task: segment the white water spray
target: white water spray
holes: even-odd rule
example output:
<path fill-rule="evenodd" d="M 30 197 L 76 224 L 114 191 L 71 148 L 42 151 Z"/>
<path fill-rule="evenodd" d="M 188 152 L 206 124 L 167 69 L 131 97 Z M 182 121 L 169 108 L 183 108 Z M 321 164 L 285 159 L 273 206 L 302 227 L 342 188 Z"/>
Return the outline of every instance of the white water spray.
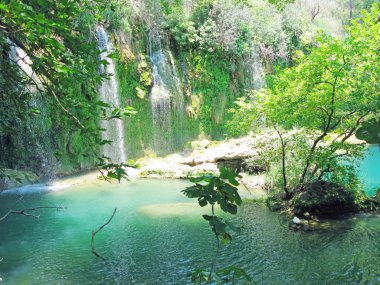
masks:
<path fill-rule="evenodd" d="M 109 79 L 104 81 L 99 89 L 100 99 L 114 108 L 120 108 L 120 102 L 118 92 L 118 86 L 115 73 L 115 65 L 112 59 L 108 57 L 114 50 L 112 43 L 109 41 L 108 36 L 105 30 L 102 26 L 97 26 L 96 31 L 98 42 L 98 46 L 101 51 L 100 59 L 108 62 L 105 68 L 102 64 L 100 72 L 110 74 Z M 102 132 L 102 139 L 112 141 L 112 143 L 104 145 L 102 151 L 105 156 L 111 158 L 112 162 L 119 163 L 128 161 L 125 149 L 124 136 L 124 127 L 123 120 L 119 119 L 112 120 L 101 120 L 101 127 L 106 130 Z"/>
<path fill-rule="evenodd" d="M 184 98 L 181 85 L 181 82 L 176 71 L 174 60 L 170 52 L 162 50 L 160 34 L 152 31 L 149 34 L 149 46 L 150 58 L 152 65 L 153 86 L 150 95 L 153 116 L 154 136 L 154 145 L 156 153 L 164 152 L 170 152 L 174 144 L 172 133 L 172 106 L 178 111 L 177 113 L 182 115 L 184 112 Z M 181 120 L 177 123 L 181 124 Z"/>
<path fill-rule="evenodd" d="M 45 123 L 49 116 L 43 96 L 44 95 L 37 92 L 40 91 L 45 91 L 40 79 L 34 71 L 32 67 L 33 62 L 32 61 L 26 52 L 8 39 L 7 39 L 10 49 L 9 57 L 11 61 L 19 67 L 20 74 L 24 76 L 27 81 L 25 88 L 30 94 L 30 98 L 28 102 L 29 108 L 33 108 L 39 111 L 39 117 L 30 117 L 25 125 L 26 130 L 28 134 L 19 136 L 21 141 L 25 137 L 29 137 L 29 139 L 22 143 L 26 148 L 26 146 L 33 150 L 34 158 L 34 162 L 38 163 L 42 174 L 50 178 L 54 178 L 55 168 L 57 165 L 57 161 L 54 156 L 50 139 L 50 129 Z"/>
<path fill-rule="evenodd" d="M 246 80 L 245 78 L 248 87 L 251 88 L 258 90 L 264 87 L 266 83 L 265 80 L 265 74 L 264 69 L 262 65 L 261 59 L 259 55 L 258 51 L 256 47 L 254 47 L 251 52 L 249 56 L 246 58 L 244 63 L 246 75 Z"/>

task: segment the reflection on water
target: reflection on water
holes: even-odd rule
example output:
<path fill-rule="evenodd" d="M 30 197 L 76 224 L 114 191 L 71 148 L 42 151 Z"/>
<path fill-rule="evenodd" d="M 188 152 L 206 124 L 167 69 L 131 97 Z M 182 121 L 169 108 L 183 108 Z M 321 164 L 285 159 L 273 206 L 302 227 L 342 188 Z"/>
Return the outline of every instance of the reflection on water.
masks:
<path fill-rule="evenodd" d="M 0 275 L 4 280 L 3 284 L 186 284 L 191 283 L 186 274 L 195 268 L 208 268 L 211 259 L 214 240 L 208 225 L 200 216 L 208 210 L 202 209 L 179 192 L 189 184 L 182 180 L 137 180 L 120 184 L 99 183 L 93 180 L 73 185 L 64 190 L 55 192 L 35 191 L 28 195 L 16 193 L 4 194 L 0 197 L 0 215 L 11 208 L 17 209 L 34 206 L 65 205 L 66 211 L 43 210 L 39 219 L 13 215 L 0 224 L 0 256 L 5 258 L 0 264 Z M 233 264 L 246 269 L 258 284 L 380 284 L 380 217 L 372 215 L 354 216 L 344 220 L 326 221 L 322 229 L 310 233 L 289 231 L 287 219 L 269 211 L 263 206 L 247 202 L 241 209 L 239 215 L 233 218 L 234 222 L 243 227 L 242 233 L 234 236 L 233 242 L 223 250 L 220 266 Z M 93 256 L 90 249 L 91 231 L 104 223 L 112 213 L 115 206 L 119 209 L 110 224 L 96 236 L 96 250 L 108 259 L 105 263 Z"/>
<path fill-rule="evenodd" d="M 173 216 L 171 217 L 180 216 L 194 216 L 194 214 L 202 215 L 208 213 L 206 208 L 202 208 L 198 207 L 196 202 L 190 203 L 191 202 L 175 203 L 156 204 L 140 207 L 138 210 L 139 213 L 151 216 L 163 217 L 168 216 Z"/>

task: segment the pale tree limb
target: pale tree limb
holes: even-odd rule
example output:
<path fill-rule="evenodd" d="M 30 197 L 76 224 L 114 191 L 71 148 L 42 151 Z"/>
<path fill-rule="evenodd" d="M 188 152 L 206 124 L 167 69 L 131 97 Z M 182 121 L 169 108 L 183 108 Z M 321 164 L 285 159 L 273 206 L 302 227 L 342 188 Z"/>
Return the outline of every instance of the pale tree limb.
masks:
<path fill-rule="evenodd" d="M 287 201 L 288 200 L 290 200 L 291 196 L 290 192 L 288 190 L 287 185 L 286 166 L 286 150 L 285 150 L 287 143 L 283 138 L 283 134 L 276 128 L 276 130 L 281 142 L 282 158 L 282 170 L 283 186 L 283 190 L 285 193 Z"/>
<path fill-rule="evenodd" d="M 0 262 L 2 262 L 4 258 L 2 257 L 1 256 Z M 3 280 L 0 276 L 0 282 L 4 281 Z"/>
<path fill-rule="evenodd" d="M 18 69 L 30 80 L 34 83 L 35 84 L 33 84 L 41 95 L 43 95 L 44 93 L 45 92 L 41 89 L 40 85 L 43 85 L 47 90 L 47 91 L 53 98 L 56 102 L 59 108 L 70 117 L 71 117 L 75 124 L 79 126 L 81 129 L 85 129 L 84 125 L 82 124 L 78 118 L 74 115 L 64 106 L 63 105 L 54 91 L 50 88 L 48 83 L 41 76 L 37 77 L 41 84 L 38 82 L 17 64 L 17 62 L 21 59 L 23 62 L 23 59 L 19 58 L 18 60 L 9 59 L 14 63 L 15 63 Z"/>
<path fill-rule="evenodd" d="M 247 183 L 244 183 L 243 179 L 238 179 L 238 182 L 242 185 L 243 185 L 246 190 L 251 194 L 251 192 L 249 188 L 246 184 Z"/>
<path fill-rule="evenodd" d="M 100 258 L 104 261 L 106 260 L 105 258 L 96 252 L 95 247 L 95 235 L 100 232 L 103 228 L 109 224 L 113 218 L 117 210 L 117 208 L 115 208 L 112 215 L 106 223 L 99 227 L 96 231 L 92 231 L 91 248 L 91 253 Z"/>
<path fill-rule="evenodd" d="M 320 10 L 320 5 L 319 0 L 318 0 L 317 4 L 313 6 L 314 7 L 310 10 L 311 16 L 311 21 L 313 22 L 316 16 L 319 14 Z"/>
<path fill-rule="evenodd" d="M 58 209 L 56 210 L 62 209 L 66 209 L 62 206 L 39 206 L 41 207 L 29 208 L 28 208 L 16 211 L 17 210 L 9 210 L 6 214 L 1 217 L 0 218 L 0 222 L 6 219 L 9 215 L 14 214 L 18 214 L 31 217 L 38 218 L 41 216 L 32 213 L 28 213 L 31 212 L 36 211 L 42 209 Z"/>

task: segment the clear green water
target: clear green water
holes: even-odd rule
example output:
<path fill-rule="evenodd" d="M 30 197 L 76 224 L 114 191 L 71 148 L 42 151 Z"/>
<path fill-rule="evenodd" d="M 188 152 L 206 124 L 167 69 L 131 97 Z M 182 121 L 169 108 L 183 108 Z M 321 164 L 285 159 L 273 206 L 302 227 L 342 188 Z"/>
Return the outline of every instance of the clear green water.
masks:
<path fill-rule="evenodd" d="M 359 175 L 362 181 L 365 190 L 367 194 L 371 196 L 375 194 L 377 189 L 380 189 L 380 145 L 370 145 L 367 150 L 367 154 L 364 159 L 360 164 L 359 171 Z"/>
<path fill-rule="evenodd" d="M 16 215 L 11 216 L 0 224 L 0 257 L 5 258 L 0 264 L 0 276 L 4 284 L 190 284 L 187 272 L 200 267 L 208 268 L 212 255 L 211 251 L 214 247 L 214 240 L 207 224 L 200 216 L 208 210 L 199 207 L 179 192 L 189 184 L 185 181 L 175 180 L 137 180 L 120 184 L 110 184 L 89 179 L 86 183 L 74 185 L 64 189 L 54 187 L 48 191 L 44 185 L 31 186 L 1 194 L 0 199 L 0 215 L 10 208 L 15 209 L 37 206 L 64 205 L 65 211 L 43 210 L 39 219 Z M 246 269 L 258 284 L 380 284 L 380 217 L 375 215 L 357 215 L 342 220 L 326 221 L 323 228 L 309 232 L 295 232 L 289 229 L 287 219 L 267 210 L 265 206 L 247 202 L 240 209 L 238 216 L 233 218 L 236 224 L 243 226 L 242 234 L 235 235 L 232 243 L 223 249 L 220 266 L 232 264 Z M 96 236 L 96 250 L 108 260 L 104 262 L 91 254 L 91 231 L 104 223 L 110 216 L 116 206 L 118 211 L 110 224 Z M 369 164 L 366 174 L 379 162 L 370 157 L 364 162 Z M 379 184 L 379 178 L 372 180 Z"/>

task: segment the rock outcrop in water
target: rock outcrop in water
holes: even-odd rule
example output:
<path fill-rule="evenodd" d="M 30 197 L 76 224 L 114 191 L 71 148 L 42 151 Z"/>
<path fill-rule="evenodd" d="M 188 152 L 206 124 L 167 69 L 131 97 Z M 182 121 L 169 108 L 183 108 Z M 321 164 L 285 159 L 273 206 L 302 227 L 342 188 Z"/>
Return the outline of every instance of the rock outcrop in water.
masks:
<path fill-rule="evenodd" d="M 294 197 L 294 211 L 299 214 L 306 213 L 329 216 L 340 215 L 358 211 L 359 209 L 355 202 L 355 197 L 354 193 L 347 191 L 338 185 L 323 181 L 316 181 L 305 185 L 303 191 Z"/>
<path fill-rule="evenodd" d="M 294 195 L 290 201 L 286 201 L 282 195 L 275 195 L 267 199 L 267 204 L 270 209 L 274 211 L 281 211 L 281 210 L 295 214 L 307 220 L 318 218 L 331 218 L 343 216 L 353 213 L 364 212 L 374 212 L 380 209 L 380 190 L 375 197 L 368 197 L 363 193 L 356 191 L 350 191 L 336 184 L 325 181 L 315 181 L 306 184 Z"/>

